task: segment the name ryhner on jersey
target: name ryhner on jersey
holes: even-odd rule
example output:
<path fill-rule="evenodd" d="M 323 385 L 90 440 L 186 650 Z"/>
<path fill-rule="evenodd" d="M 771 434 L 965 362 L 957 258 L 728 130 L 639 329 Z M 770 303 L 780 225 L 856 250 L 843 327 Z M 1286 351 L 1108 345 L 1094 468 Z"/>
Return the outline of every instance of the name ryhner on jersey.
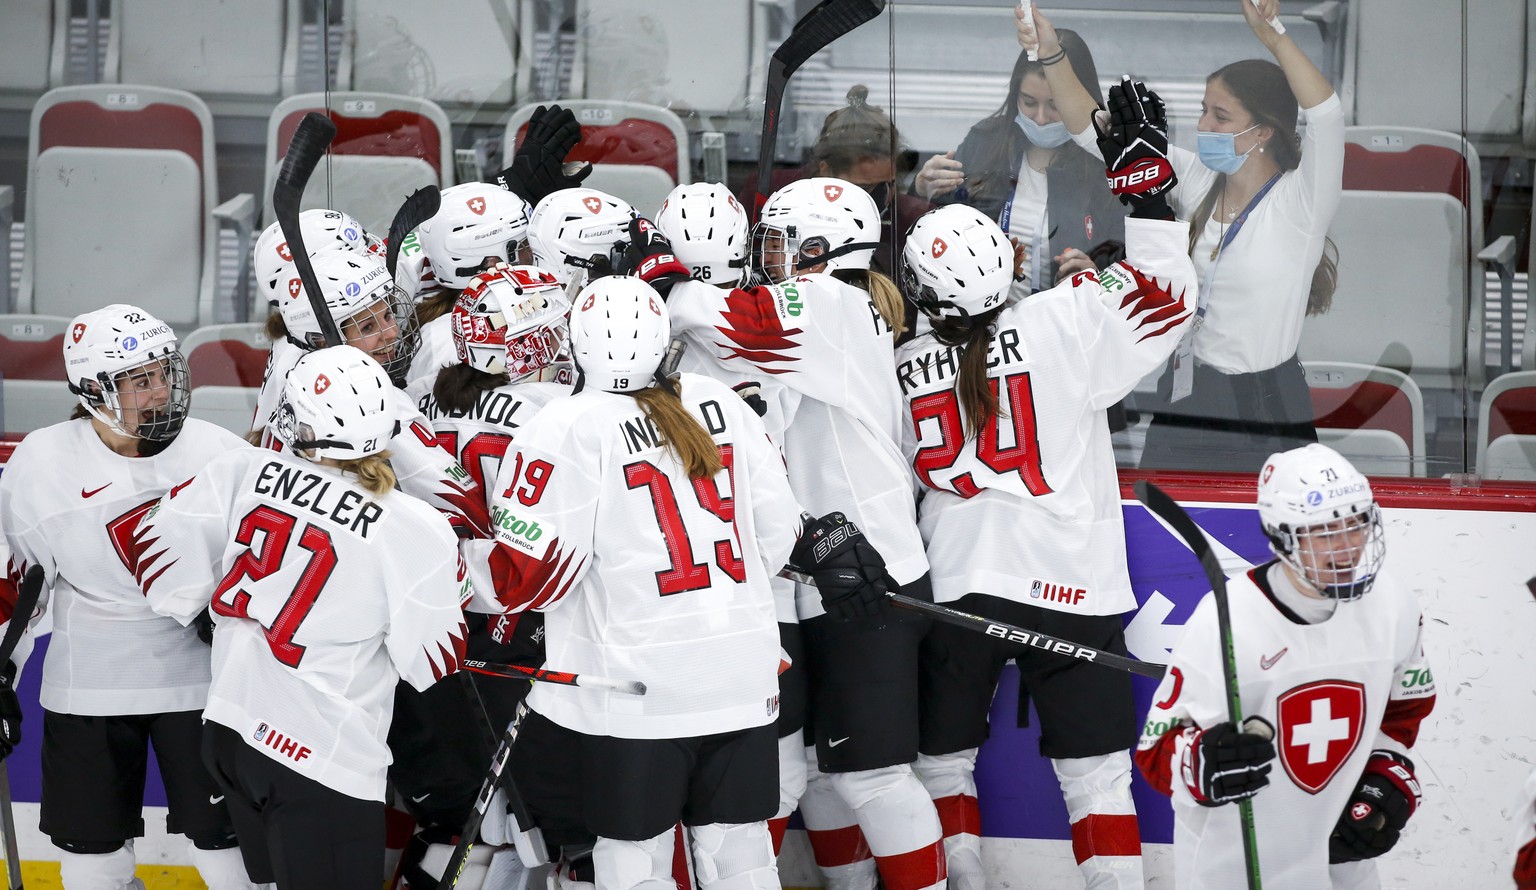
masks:
<path fill-rule="evenodd" d="M 357 489 L 331 476 L 324 476 L 274 460 L 264 465 L 257 476 L 253 489 L 256 494 L 282 501 L 307 512 L 328 518 L 338 525 L 366 540 L 374 522 L 384 515 L 384 507 Z"/>
<path fill-rule="evenodd" d="M 956 375 L 959 369 L 960 350 L 955 347 L 948 347 L 932 352 L 920 353 L 898 365 L 898 376 L 904 393 L 920 386 L 926 386 Z M 1015 364 L 1024 362 L 1019 346 L 1021 342 L 1019 332 L 1013 328 L 1003 328 L 989 343 L 987 365 L 989 369 L 1004 363 Z"/>

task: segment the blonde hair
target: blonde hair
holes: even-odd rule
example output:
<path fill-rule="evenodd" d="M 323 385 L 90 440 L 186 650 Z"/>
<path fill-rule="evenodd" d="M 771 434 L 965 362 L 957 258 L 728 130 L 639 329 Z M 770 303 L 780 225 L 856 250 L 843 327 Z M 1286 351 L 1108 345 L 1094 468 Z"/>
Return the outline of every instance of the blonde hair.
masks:
<path fill-rule="evenodd" d="M 676 377 L 657 380 L 656 385 L 628 394 L 636 400 L 645 416 L 658 429 L 666 448 L 684 467 L 690 479 L 701 480 L 713 478 L 723 467 L 718 448 L 709 434 L 693 415 L 688 412 L 682 403 Z"/>
<path fill-rule="evenodd" d="M 390 452 L 386 450 L 376 454 L 356 459 L 338 460 L 335 465 L 343 471 L 355 474 L 360 485 L 374 497 L 379 498 L 395 488 L 397 480 L 396 475 L 389 461 Z"/>

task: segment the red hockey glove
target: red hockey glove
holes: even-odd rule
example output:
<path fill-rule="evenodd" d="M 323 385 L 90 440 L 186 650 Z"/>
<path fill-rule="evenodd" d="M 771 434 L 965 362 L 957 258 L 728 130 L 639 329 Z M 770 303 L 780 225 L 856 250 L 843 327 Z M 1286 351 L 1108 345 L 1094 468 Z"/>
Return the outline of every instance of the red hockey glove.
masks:
<path fill-rule="evenodd" d="M 1181 771 L 1190 795 L 1203 806 L 1216 806 L 1252 797 L 1270 782 L 1268 778 L 1276 752 L 1272 743 L 1273 729 L 1262 717 L 1252 717 L 1244 722 L 1244 731 L 1239 732 L 1230 721 L 1217 724 L 1205 730 L 1194 730 L 1182 754 Z"/>
<path fill-rule="evenodd" d="M 1414 767 L 1410 759 L 1379 749 L 1372 752 L 1358 785 L 1340 817 L 1329 842 L 1329 862 L 1338 863 L 1374 858 L 1388 851 L 1396 844 L 1405 825 L 1422 800 L 1421 787 L 1414 774 Z"/>
<path fill-rule="evenodd" d="M 667 238 L 649 221 L 641 217 L 636 217 L 629 223 L 629 241 L 625 253 L 626 270 L 652 286 L 665 300 L 672 286 L 691 277 L 689 269 L 677 259 Z"/>
<path fill-rule="evenodd" d="M 888 608 L 886 593 L 889 583 L 883 558 L 868 542 L 861 531 L 840 512 L 834 512 L 807 523 L 791 555 L 792 565 L 813 576 L 826 612 L 839 621 L 882 618 Z"/>
<path fill-rule="evenodd" d="M 1121 83 L 1111 87 L 1108 99 L 1109 125 L 1107 129 L 1101 128 L 1095 115 L 1098 148 L 1106 164 L 1106 174 L 1110 190 L 1132 209 L 1132 215 L 1139 218 L 1174 219 L 1164 196 L 1178 181 L 1168 158 L 1168 133 L 1163 101 L 1142 83 L 1125 76 Z"/>

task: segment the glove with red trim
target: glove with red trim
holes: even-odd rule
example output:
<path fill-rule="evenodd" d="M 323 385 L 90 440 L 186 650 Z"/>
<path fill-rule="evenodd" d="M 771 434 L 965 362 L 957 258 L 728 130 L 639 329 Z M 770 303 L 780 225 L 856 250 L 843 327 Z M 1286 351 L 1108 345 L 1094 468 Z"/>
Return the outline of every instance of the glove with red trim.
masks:
<path fill-rule="evenodd" d="M 1421 787 L 1414 774 L 1414 766 L 1408 758 L 1383 750 L 1373 751 L 1357 786 L 1339 819 L 1329 841 L 1329 862 L 1338 863 L 1374 858 L 1390 850 L 1398 841 L 1402 830 L 1422 800 Z"/>
<path fill-rule="evenodd" d="M 1126 76 L 1121 83 L 1111 87 L 1108 98 L 1108 128 L 1100 125 L 1099 115 L 1095 115 L 1098 148 L 1106 164 L 1106 174 L 1110 190 L 1132 209 L 1132 215 L 1141 218 L 1173 220 L 1174 216 L 1164 196 L 1178 181 L 1168 158 L 1168 130 L 1162 100 L 1143 84 Z"/>
<path fill-rule="evenodd" d="M 1217 724 L 1204 730 L 1191 729 L 1188 744 L 1182 749 L 1181 772 L 1189 793 L 1202 806 L 1216 806 L 1252 797 L 1270 782 L 1268 778 L 1276 752 L 1272 742 L 1274 732 L 1269 723 L 1260 717 L 1249 717 L 1240 733 L 1230 721 Z"/>

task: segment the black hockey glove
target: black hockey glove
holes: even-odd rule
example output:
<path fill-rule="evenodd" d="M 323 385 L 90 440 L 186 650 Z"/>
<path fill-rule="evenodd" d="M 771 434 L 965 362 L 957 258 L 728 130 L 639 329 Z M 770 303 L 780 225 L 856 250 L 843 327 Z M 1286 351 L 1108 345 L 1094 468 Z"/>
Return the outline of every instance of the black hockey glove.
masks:
<path fill-rule="evenodd" d="M 840 512 L 834 512 L 807 523 L 790 556 L 794 566 L 813 576 L 826 612 L 836 620 L 880 619 L 888 609 L 886 593 L 889 583 L 883 558 L 868 542 L 861 531 Z"/>
<path fill-rule="evenodd" d="M 524 139 L 508 167 L 498 175 L 498 183 L 521 197 L 531 205 L 535 205 L 547 195 L 559 190 L 578 186 L 591 172 L 591 165 L 585 165 L 568 172 L 565 163 L 566 156 L 580 142 L 581 129 L 572 112 L 557 105 L 539 106 L 530 117 Z"/>
<path fill-rule="evenodd" d="M 1109 125 L 1107 129 L 1100 126 L 1095 114 L 1097 145 L 1106 164 L 1106 174 L 1110 190 L 1132 209 L 1131 215 L 1138 218 L 1172 220 L 1174 216 L 1164 196 L 1178 181 L 1168 158 L 1168 133 L 1163 101 L 1143 84 L 1126 76 L 1121 83 L 1111 87 L 1108 98 Z"/>
<path fill-rule="evenodd" d="M 1270 724 L 1262 718 L 1252 717 L 1244 722 L 1244 731 L 1239 732 L 1229 720 L 1204 730 L 1193 730 L 1182 757 L 1181 771 L 1190 795 L 1203 806 L 1217 806 L 1251 797 L 1270 782 L 1268 778 L 1276 752 L 1272 742 L 1274 732 Z"/>
<path fill-rule="evenodd" d="M 742 400 L 749 407 L 760 417 L 765 417 L 768 409 L 766 401 L 762 397 L 760 384 L 755 382 L 744 382 L 733 386 L 733 390 Z"/>
<path fill-rule="evenodd" d="M 211 647 L 213 643 L 215 624 L 212 613 L 206 609 L 192 618 L 192 624 L 196 631 L 198 638 L 207 645 Z"/>
<path fill-rule="evenodd" d="M 665 300 L 674 285 L 691 277 L 689 269 L 677 259 L 668 240 L 654 224 L 642 217 L 636 217 L 630 221 L 628 229 L 629 239 L 624 255 L 624 273 L 634 275 L 652 286 Z"/>
<path fill-rule="evenodd" d="M 1388 851 L 1396 844 L 1405 825 L 1423 799 L 1411 760 L 1388 751 L 1373 751 L 1357 786 L 1339 819 L 1329 841 L 1329 862 L 1338 863 L 1374 858 Z"/>
<path fill-rule="evenodd" d="M 0 762 L 7 758 L 21 741 L 22 710 L 14 686 L 17 669 L 13 662 L 7 662 L 3 672 L 0 672 Z"/>

